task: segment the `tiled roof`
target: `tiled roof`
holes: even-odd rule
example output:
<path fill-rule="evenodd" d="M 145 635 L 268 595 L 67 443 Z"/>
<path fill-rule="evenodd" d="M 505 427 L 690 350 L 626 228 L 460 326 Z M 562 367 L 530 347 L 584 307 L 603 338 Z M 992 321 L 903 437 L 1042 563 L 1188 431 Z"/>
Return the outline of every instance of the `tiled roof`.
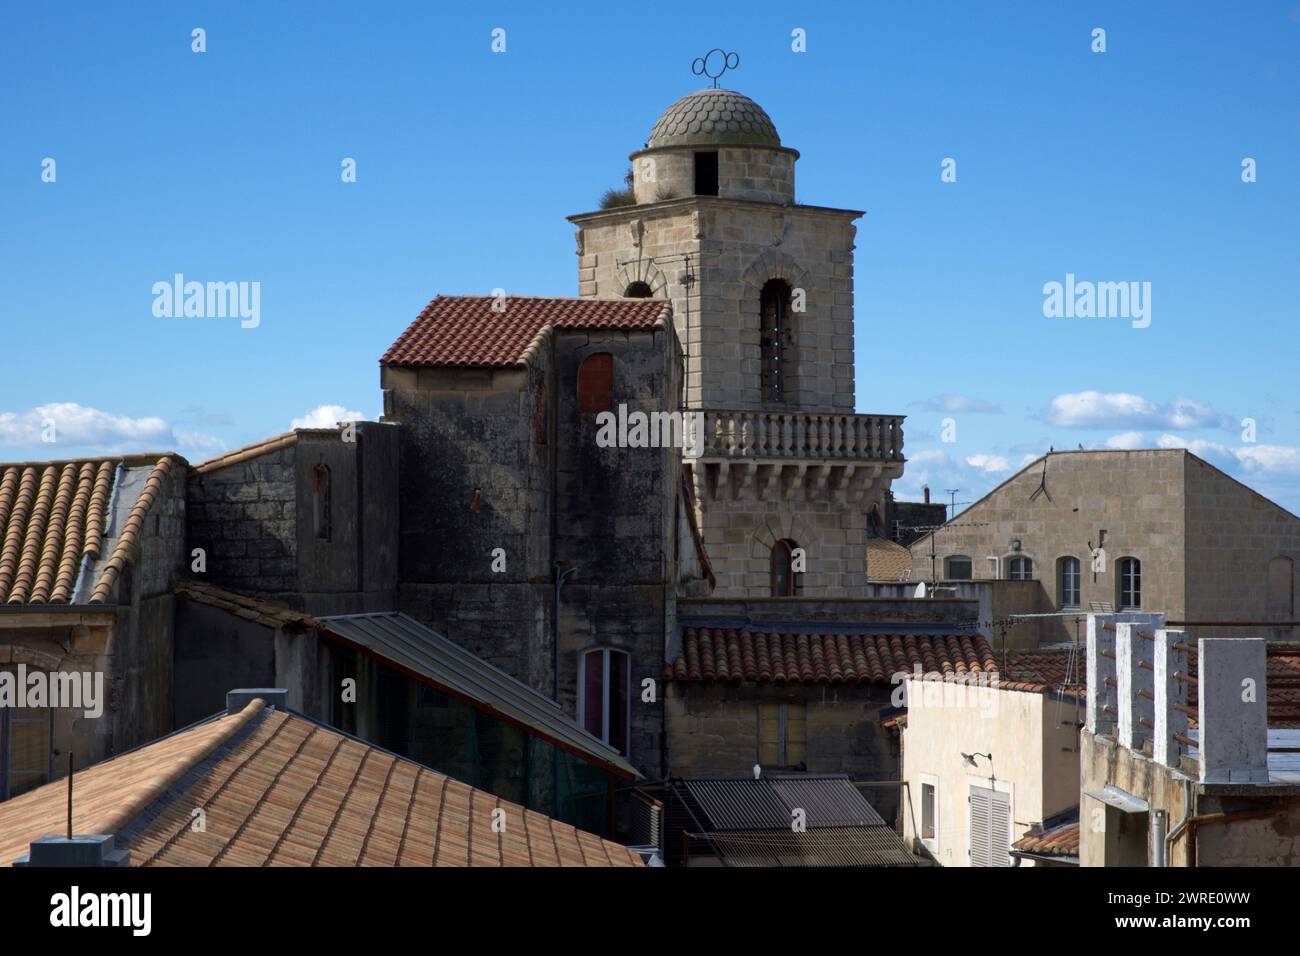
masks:
<path fill-rule="evenodd" d="M 909 579 L 912 566 L 910 551 L 895 542 L 884 538 L 866 538 L 867 565 L 866 570 L 868 580 L 873 581 L 900 581 Z"/>
<path fill-rule="evenodd" d="M 933 672 L 949 676 L 987 673 L 995 669 L 993 652 L 983 637 L 976 634 L 951 635 L 770 633 L 745 629 L 685 628 L 682 651 L 665 676 L 669 679 L 696 681 L 742 681 L 838 685 L 889 682 L 896 672 L 912 673 L 917 665 L 926 673 Z"/>
<path fill-rule="evenodd" d="M 1077 858 L 1079 854 L 1080 838 L 1079 823 L 1076 809 L 1074 819 L 1038 832 L 1031 830 L 1011 846 L 1012 851 L 1039 856 L 1070 858 Z"/>
<path fill-rule="evenodd" d="M 212 471 L 246 461 L 259 456 L 276 451 L 296 443 L 298 439 L 297 431 L 290 431 L 229 451 L 193 465 L 193 471 L 198 474 L 205 474 Z"/>
<path fill-rule="evenodd" d="M 75 598 L 84 563 L 99 561 L 109 523 L 115 480 L 123 458 L 98 458 L 71 461 L 0 465 L 0 601 L 9 604 L 68 604 Z M 111 556 L 97 571 L 90 588 L 88 603 L 106 603 L 122 569 L 130 559 L 142 524 L 176 459 L 169 455 L 130 459 L 130 464 L 153 464 L 153 468 L 121 529 L 115 529 L 115 542 Z"/>
<path fill-rule="evenodd" d="M 311 616 L 282 605 L 250 597 L 206 583 L 194 581 L 184 581 L 176 587 L 176 593 L 184 596 L 197 603 L 221 609 L 243 619 L 256 622 L 270 628 L 290 630 L 312 628 L 316 622 Z"/>
<path fill-rule="evenodd" d="M 529 348 L 547 328 L 578 329 L 652 329 L 660 321 L 667 323 L 671 308 L 666 301 L 653 299 L 621 300 L 537 297 L 439 296 L 433 299 L 381 359 L 381 365 L 402 366 L 510 366 L 524 362 Z"/>
<path fill-rule="evenodd" d="M 508 802 L 294 714 L 275 710 L 257 699 L 236 715 L 224 716 L 76 773 L 73 832 L 116 835 L 116 848 L 130 850 L 132 866 L 639 866 L 640 858 L 626 848 Z M 0 865 L 10 865 L 38 837 L 65 832 L 66 784 L 58 780 L 0 805 Z M 493 832 L 493 810 L 504 810 L 504 831 Z M 191 811 L 202 808 L 206 827 L 196 832 Z"/>

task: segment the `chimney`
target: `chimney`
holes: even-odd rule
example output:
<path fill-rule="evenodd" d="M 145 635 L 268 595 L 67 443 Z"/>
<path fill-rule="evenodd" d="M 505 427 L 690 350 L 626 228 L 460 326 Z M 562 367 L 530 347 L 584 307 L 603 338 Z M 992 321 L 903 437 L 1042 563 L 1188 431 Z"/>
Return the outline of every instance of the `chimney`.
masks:
<path fill-rule="evenodd" d="M 928 505 L 930 502 L 930 490 L 927 484 L 923 488 L 923 503 Z"/>
<path fill-rule="evenodd" d="M 1198 707 L 1200 780 L 1209 783 L 1268 783 L 1266 643 L 1263 638 L 1201 638 L 1198 643 Z"/>
<path fill-rule="evenodd" d="M 13 861 L 13 867 L 73 867 L 77 868 L 130 867 L 130 851 L 114 849 L 114 835 L 75 835 L 70 837 L 64 836 L 45 836 L 31 842 L 29 852 Z"/>
<path fill-rule="evenodd" d="M 242 711 L 254 699 L 261 698 L 268 705 L 278 710 L 287 710 L 287 688 L 241 688 L 228 691 L 226 701 L 228 715 L 233 715 Z"/>

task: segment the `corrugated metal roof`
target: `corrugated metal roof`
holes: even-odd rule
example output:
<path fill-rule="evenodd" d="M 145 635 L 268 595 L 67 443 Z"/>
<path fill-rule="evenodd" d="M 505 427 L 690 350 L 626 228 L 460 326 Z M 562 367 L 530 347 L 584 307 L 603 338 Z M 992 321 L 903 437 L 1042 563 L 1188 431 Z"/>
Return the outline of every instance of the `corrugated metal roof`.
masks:
<path fill-rule="evenodd" d="M 845 775 L 798 774 L 763 777 L 757 780 L 744 778 L 698 778 L 681 781 L 683 786 L 706 817 L 709 827 L 719 831 L 768 830 L 790 831 L 794 810 L 804 810 L 804 822 L 809 829 L 820 828 L 874 826 L 884 825 L 884 821 Z"/>
<path fill-rule="evenodd" d="M 890 827 L 882 825 L 859 827 L 830 827 L 802 832 L 746 831 L 695 835 L 711 844 L 728 867 L 797 867 L 808 866 L 827 867 L 918 866 L 920 861 L 907 850 L 902 838 Z"/>
<path fill-rule="evenodd" d="M 317 618 L 319 628 L 430 682 L 436 688 L 524 728 L 568 752 L 606 768 L 620 776 L 631 779 L 642 775 L 618 752 L 581 728 L 553 701 L 412 618 L 400 613 L 370 613 Z"/>

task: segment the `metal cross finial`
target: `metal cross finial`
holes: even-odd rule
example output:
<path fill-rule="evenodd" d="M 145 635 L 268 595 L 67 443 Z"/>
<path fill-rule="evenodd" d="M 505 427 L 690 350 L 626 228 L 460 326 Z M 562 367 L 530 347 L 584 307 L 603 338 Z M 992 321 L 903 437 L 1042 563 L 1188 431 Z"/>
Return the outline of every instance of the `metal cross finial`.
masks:
<path fill-rule="evenodd" d="M 725 51 L 720 48 L 713 48 L 704 57 L 696 58 L 693 63 L 692 68 L 693 74 L 698 76 L 703 75 L 713 80 L 713 88 L 718 88 L 718 80 L 725 72 L 738 68 L 739 62 L 739 53 Z M 720 64 L 712 59 L 716 53 L 721 59 Z"/>

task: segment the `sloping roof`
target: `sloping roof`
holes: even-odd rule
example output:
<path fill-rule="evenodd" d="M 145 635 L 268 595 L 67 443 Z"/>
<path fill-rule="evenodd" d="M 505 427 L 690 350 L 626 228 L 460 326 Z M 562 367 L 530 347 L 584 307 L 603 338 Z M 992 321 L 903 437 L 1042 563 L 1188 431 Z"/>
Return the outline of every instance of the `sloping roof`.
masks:
<path fill-rule="evenodd" d="M 247 596 L 203 582 L 185 581 L 176 586 L 176 593 L 197 603 L 223 610 L 243 619 L 255 622 L 271 628 L 288 630 L 312 628 L 316 622 L 310 615 L 288 608 L 283 605 Z"/>
<path fill-rule="evenodd" d="M 841 634 L 782 633 L 720 628 L 685 628 L 682 651 L 665 677 L 682 681 L 742 681 L 838 685 L 888 682 L 898 672 L 913 673 L 918 665 L 922 671 L 954 676 L 988 673 L 996 670 L 994 655 L 986 640 L 978 634 L 944 635 L 918 634 Z"/>
<path fill-rule="evenodd" d="M 258 699 L 237 714 L 224 716 L 75 773 L 73 832 L 115 835 L 117 848 L 130 851 L 132 866 L 639 866 L 641 859 L 624 847 L 510 803 L 295 714 L 273 709 Z M 66 783 L 58 780 L 0 805 L 0 865 L 10 865 L 38 837 L 65 832 Z M 505 830 L 494 833 L 492 814 L 503 809 Z M 192 811 L 204 810 L 205 828 L 195 831 Z"/>
<path fill-rule="evenodd" d="M 296 430 L 270 437 L 230 451 L 195 464 L 192 469 L 195 474 L 204 474 L 258 457 L 296 444 L 299 435 Z"/>
<path fill-rule="evenodd" d="M 682 806 L 677 818 L 692 839 L 706 843 L 728 866 L 881 866 L 916 865 L 917 861 L 908 851 L 898 834 L 888 825 L 844 774 L 778 774 L 758 778 L 696 778 L 674 781 L 673 789 Z M 791 826 L 798 813 L 806 829 L 798 831 Z"/>
<path fill-rule="evenodd" d="M 883 538 L 866 538 L 866 573 L 869 581 L 898 581 L 907 580 L 910 576 L 912 565 L 911 555 L 908 549 L 891 540 Z"/>
<path fill-rule="evenodd" d="M 1077 862 L 1080 847 L 1079 812 L 1076 806 L 1072 811 L 1061 815 L 1066 818 L 1063 822 L 1051 825 L 1044 829 L 1033 828 L 1011 846 L 1011 852 L 1029 856 L 1061 858 L 1063 862 Z"/>
<path fill-rule="evenodd" d="M 501 718 L 619 776 L 630 779 L 642 776 L 620 753 L 581 728 L 555 702 L 424 625 L 401 613 L 371 613 L 317 618 L 316 625 L 320 632 L 341 640 L 442 691 Z"/>
<path fill-rule="evenodd" d="M 105 604 L 123 567 L 131 560 L 136 539 L 168 473 L 179 458 L 167 454 L 127 457 L 0 465 L 0 602 L 8 604 L 69 604 L 78 599 L 83 569 L 94 572 L 78 603 Z M 151 465 L 153 469 L 141 487 L 121 528 L 112 528 L 112 509 L 126 505 L 114 499 L 121 492 L 120 468 Z M 109 560 L 97 566 L 106 540 L 114 542 Z"/>
<path fill-rule="evenodd" d="M 381 358 L 381 366 L 473 366 L 506 367 L 523 362 L 531 344 L 548 328 L 577 329 L 651 329 L 661 322 L 667 323 L 671 312 L 667 301 L 652 299 L 613 300 L 548 297 L 439 296 L 433 299 Z"/>

